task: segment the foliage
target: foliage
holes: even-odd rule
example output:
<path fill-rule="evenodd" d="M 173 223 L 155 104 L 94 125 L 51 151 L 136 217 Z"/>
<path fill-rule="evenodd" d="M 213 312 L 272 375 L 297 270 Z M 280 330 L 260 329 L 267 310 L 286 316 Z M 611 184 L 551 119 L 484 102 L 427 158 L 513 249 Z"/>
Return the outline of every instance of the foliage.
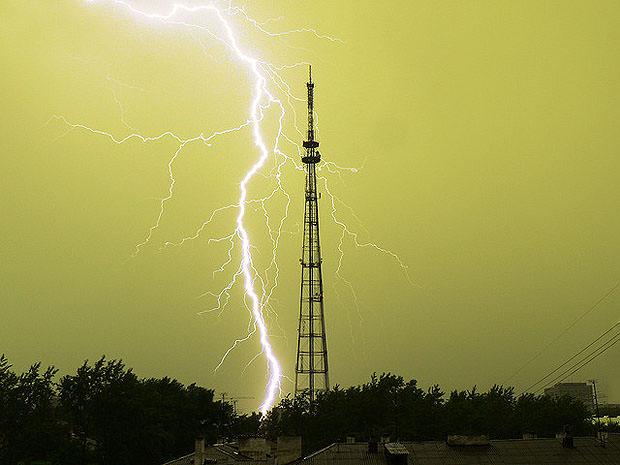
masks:
<path fill-rule="evenodd" d="M 43 369 L 38 362 L 21 375 L 15 374 L 6 357 L 0 356 L 0 463 L 9 465 L 44 463 L 52 465 L 94 464 L 101 465 L 141 465 L 162 463 L 191 451 L 197 434 L 214 442 L 218 437 L 261 433 L 272 439 L 282 435 L 302 435 L 305 451 L 311 451 L 351 435 L 363 441 L 386 435 L 394 439 L 413 440 L 445 439 L 447 434 L 487 434 L 493 438 L 519 438 L 524 432 L 550 437 L 568 425 L 575 434 L 592 433 L 589 411 L 580 403 L 567 397 L 557 399 L 529 394 L 516 397 L 512 388 L 494 386 L 484 393 L 477 390 L 453 391 L 448 396 L 436 385 L 424 391 L 415 381 L 391 374 L 373 375 L 367 383 L 343 389 L 340 385 L 320 395 L 312 405 L 307 396 L 286 397 L 263 419 L 257 414 L 236 416 L 230 404 L 214 400 L 214 391 L 193 384 L 186 386 L 169 377 L 141 379 L 120 360 L 107 360 L 103 357 L 92 364 L 87 361 L 72 374 L 66 375 L 55 381 L 56 368 Z"/>
<path fill-rule="evenodd" d="M 565 397 L 557 399 L 529 394 L 515 396 L 514 389 L 495 385 L 486 392 L 479 392 L 476 387 L 462 391 L 452 391 L 447 399 L 437 384 L 425 391 L 418 386 L 416 380 L 405 381 L 402 377 L 385 373 L 379 376 L 373 375 L 368 383 L 344 389 L 337 386 L 328 392 L 320 394 L 312 406 L 306 396 L 284 399 L 269 414 L 262 426 L 267 436 L 274 438 L 281 434 L 297 434 L 302 436 L 305 451 L 312 451 L 348 436 L 355 436 L 358 440 L 378 439 L 383 436 L 405 440 L 444 440 L 448 434 L 486 434 L 493 438 L 520 438 L 525 432 L 544 436 L 553 436 L 567 424 L 575 434 L 591 433 L 590 414 L 581 402 Z"/>
<path fill-rule="evenodd" d="M 140 379 L 119 360 L 107 360 L 103 357 L 91 365 L 87 361 L 73 374 L 62 377 L 58 383 L 54 382 L 55 369 L 51 367 L 43 371 L 38 363 L 21 375 L 14 374 L 6 358 L 2 356 L 0 363 L 0 464 L 32 463 L 124 465 L 156 464 L 187 453 L 198 434 L 212 440 L 232 425 L 243 429 L 245 417 L 235 417 L 229 404 L 214 401 L 214 391 L 194 385 L 187 386 L 167 377 L 159 379 Z"/>

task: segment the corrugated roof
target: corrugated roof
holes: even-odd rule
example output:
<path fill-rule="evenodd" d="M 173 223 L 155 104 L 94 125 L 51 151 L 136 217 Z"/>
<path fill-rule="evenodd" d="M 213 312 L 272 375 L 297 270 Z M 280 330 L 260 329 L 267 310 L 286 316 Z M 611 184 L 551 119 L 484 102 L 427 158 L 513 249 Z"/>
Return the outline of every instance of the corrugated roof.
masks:
<path fill-rule="evenodd" d="M 266 460 L 255 460 L 242 454 L 240 454 L 236 448 L 227 444 L 215 444 L 217 445 L 207 446 L 205 452 L 205 456 L 207 460 L 215 461 L 216 465 L 233 465 L 237 464 L 248 465 L 265 465 L 270 462 Z M 194 453 L 170 461 L 162 465 L 193 465 Z"/>
<path fill-rule="evenodd" d="M 171 461 L 165 463 L 164 465 L 189 465 L 193 464 L 193 461 L 194 453 L 192 453 L 187 455 Z"/>
<path fill-rule="evenodd" d="M 402 444 L 409 453 L 409 465 L 599 465 L 620 465 L 620 435 L 610 435 L 607 445 L 604 449 L 595 438 L 574 438 L 574 449 L 563 448 L 560 439 L 491 440 L 488 446 L 450 446 L 441 441 L 421 442 L 403 442 Z M 330 446 L 299 461 L 299 465 L 386 465 L 387 461 L 380 444 L 379 453 L 369 453 L 367 443 L 338 443 Z"/>

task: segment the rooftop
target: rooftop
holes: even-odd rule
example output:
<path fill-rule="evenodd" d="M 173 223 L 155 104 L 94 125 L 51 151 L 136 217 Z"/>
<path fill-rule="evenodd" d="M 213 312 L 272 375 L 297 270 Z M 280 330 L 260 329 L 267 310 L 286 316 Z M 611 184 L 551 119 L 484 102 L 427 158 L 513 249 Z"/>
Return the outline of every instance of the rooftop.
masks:
<path fill-rule="evenodd" d="M 216 445 L 207 446 L 205 450 L 205 455 L 207 463 L 215 465 L 233 465 L 241 462 L 244 465 L 265 465 L 267 461 L 255 460 L 239 453 L 235 447 L 227 444 L 214 444 Z M 184 456 L 165 463 L 164 465 L 194 465 L 194 458 L 195 454 L 193 452 Z"/>
<path fill-rule="evenodd" d="M 574 437 L 574 448 L 564 448 L 560 439 L 549 439 L 491 440 L 488 445 L 462 446 L 450 446 L 445 441 L 403 442 L 397 446 L 389 445 L 391 449 L 398 450 L 402 447 L 409 451 L 408 460 L 409 465 L 554 465 L 594 465 L 599 464 L 620 465 L 620 434 L 610 434 L 606 446 L 602 447 L 596 439 L 591 437 Z M 336 443 L 297 461 L 297 465 L 388 465 L 384 451 L 385 444 L 379 444 L 378 452 L 374 453 L 369 452 L 367 443 Z"/>

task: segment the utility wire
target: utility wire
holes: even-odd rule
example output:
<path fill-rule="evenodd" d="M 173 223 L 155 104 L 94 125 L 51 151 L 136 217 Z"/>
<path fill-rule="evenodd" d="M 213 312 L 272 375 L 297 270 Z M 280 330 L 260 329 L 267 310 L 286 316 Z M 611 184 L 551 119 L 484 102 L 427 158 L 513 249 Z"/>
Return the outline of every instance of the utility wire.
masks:
<path fill-rule="evenodd" d="M 568 326 L 550 342 L 546 344 L 543 348 L 512 374 L 503 384 L 506 385 L 520 373 L 524 369 L 541 356 L 546 350 L 560 339 L 580 321 L 596 309 L 604 301 L 620 287 L 620 281 L 618 281 L 615 286 L 600 298 L 582 314 L 579 316 Z"/>
<path fill-rule="evenodd" d="M 588 356 L 581 360 L 578 364 L 574 365 L 570 368 L 565 371 L 553 380 L 548 383 L 541 388 L 540 388 L 535 392 L 539 392 L 551 384 L 557 382 L 561 382 L 575 373 L 611 348 L 620 341 L 620 333 L 618 333 L 608 341 L 602 346 L 597 349 Z M 572 371 L 568 372 L 573 367 Z M 562 375 L 566 374 L 566 376 Z"/>
<path fill-rule="evenodd" d="M 523 392 L 528 391 L 542 382 L 554 374 L 588 349 L 595 344 L 613 330 L 620 324 L 620 320 L 619 322 L 617 322 L 599 336 L 597 338 L 582 349 L 564 362 L 546 375 L 530 386 Z"/>
<path fill-rule="evenodd" d="M 578 357 L 602 339 L 620 325 L 620 321 L 618 321 L 608 329 L 587 345 L 568 359 L 524 390 L 523 389 L 522 393 L 529 391 L 552 376 L 576 358 Z M 619 332 L 601 346 L 594 350 L 595 353 L 597 351 L 611 340 L 620 336 L 620 332 Z M 571 369 L 585 359 L 582 359 L 576 363 L 570 366 L 567 371 Z M 585 358 L 589 357 L 592 354 L 588 354 Z"/>

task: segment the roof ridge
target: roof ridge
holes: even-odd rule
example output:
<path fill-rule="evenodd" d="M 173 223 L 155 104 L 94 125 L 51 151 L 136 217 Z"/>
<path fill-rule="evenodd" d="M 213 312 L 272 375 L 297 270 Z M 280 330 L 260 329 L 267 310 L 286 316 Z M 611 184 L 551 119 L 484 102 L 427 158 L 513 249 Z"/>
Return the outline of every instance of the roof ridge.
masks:
<path fill-rule="evenodd" d="M 319 450 L 314 452 L 311 454 L 307 456 L 302 458 L 301 460 L 303 460 L 314 457 L 314 456 L 326 451 L 338 444 L 337 443 L 333 443 Z"/>
<path fill-rule="evenodd" d="M 224 454 L 236 459 L 240 457 L 245 459 L 252 462 L 253 458 L 241 453 L 237 450 L 235 450 L 232 446 L 225 444 L 221 444 L 217 445 L 214 445 L 213 447 Z M 229 447 L 234 450 L 227 450 L 222 447 Z"/>
<path fill-rule="evenodd" d="M 195 450 L 194 452 L 192 452 L 183 456 L 177 458 L 164 463 L 163 465 L 167 465 L 184 459 L 194 455 L 195 454 Z"/>

